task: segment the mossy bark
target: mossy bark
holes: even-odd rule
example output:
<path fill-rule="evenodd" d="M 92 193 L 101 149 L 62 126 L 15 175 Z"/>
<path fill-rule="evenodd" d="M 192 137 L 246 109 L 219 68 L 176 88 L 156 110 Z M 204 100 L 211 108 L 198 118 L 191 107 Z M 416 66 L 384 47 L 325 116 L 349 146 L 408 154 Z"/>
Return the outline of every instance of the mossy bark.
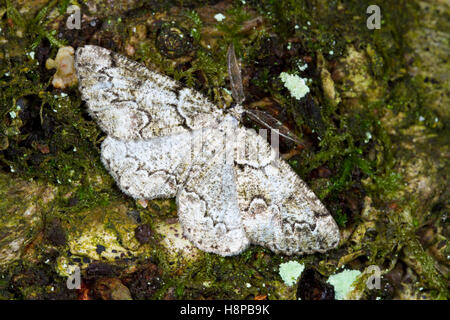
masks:
<path fill-rule="evenodd" d="M 127 284 L 133 298 L 227 298 L 250 299 L 264 296 L 270 299 L 295 298 L 295 289 L 284 284 L 278 272 L 281 263 L 294 259 L 326 278 L 342 266 L 363 271 L 371 265 L 378 265 L 383 273 L 382 290 L 368 290 L 363 276 L 356 285 L 354 298 L 448 298 L 448 250 L 449 148 L 448 53 L 449 5 L 438 0 L 381 2 L 382 24 L 378 31 L 366 28 L 366 9 L 373 1 L 238 1 L 211 1 L 207 6 L 195 1 L 171 1 L 161 4 L 138 1 L 123 1 L 124 5 L 111 7 L 109 1 L 80 1 L 84 16 L 80 30 L 68 30 L 65 23 L 68 1 L 0 1 L 0 282 L 0 297 L 17 299 L 90 297 L 78 292 L 72 292 L 65 287 L 66 275 L 76 266 L 80 266 L 87 286 L 121 282 Z M 134 201 L 121 193 L 99 161 L 99 147 L 104 136 L 96 124 L 87 114 L 76 87 L 56 90 L 51 84 L 53 73 L 45 68 L 46 59 L 55 57 L 59 47 L 66 45 L 76 47 L 88 43 L 98 44 L 127 55 L 204 93 L 222 109 L 232 103 L 227 79 L 226 54 L 228 46 L 233 43 L 242 62 L 243 82 L 247 107 L 263 109 L 279 120 L 304 142 L 302 148 L 281 140 L 281 149 L 291 165 L 324 202 L 340 226 L 342 238 L 339 248 L 324 254 L 290 258 L 276 255 L 260 247 L 252 247 L 239 256 L 226 258 L 197 251 L 180 234 L 174 201 Z M 310 79 L 310 95 L 300 102 L 291 96 L 278 77 L 283 71 Z M 144 224 L 151 230 L 150 241 L 141 244 L 135 237 L 136 228 Z M 221 12 L 226 18 L 219 22 L 213 16 Z M 97 289 L 101 297 L 116 296 Z M 245 125 L 254 127 L 258 125 L 248 120 Z M 151 289 L 139 284 L 151 282 Z"/>

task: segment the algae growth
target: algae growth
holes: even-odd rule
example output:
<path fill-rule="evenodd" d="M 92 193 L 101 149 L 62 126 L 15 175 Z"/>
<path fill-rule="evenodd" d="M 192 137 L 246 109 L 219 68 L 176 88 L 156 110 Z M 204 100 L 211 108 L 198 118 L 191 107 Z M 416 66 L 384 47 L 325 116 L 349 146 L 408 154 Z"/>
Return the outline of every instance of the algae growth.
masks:
<path fill-rule="evenodd" d="M 326 289 L 328 299 L 331 292 L 325 280 L 343 268 L 363 273 L 353 284 L 352 299 L 448 299 L 449 252 L 448 248 L 449 150 L 448 51 L 449 5 L 438 1 L 410 1 L 380 2 L 382 21 L 380 30 L 369 30 L 366 25 L 366 9 L 374 1 L 276 1 L 272 0 L 254 1 L 169 1 L 165 2 L 119 1 L 122 5 L 111 6 L 109 1 L 21 1 L 0 1 L 0 295 L 3 299 L 110 299 L 114 297 L 140 299 L 294 299 L 311 295 L 300 290 Z M 76 86 L 54 88 L 55 70 L 46 68 L 46 61 L 55 60 L 59 48 L 96 44 L 121 53 L 202 92 L 221 108 L 232 105 L 225 53 L 232 42 L 241 61 L 246 108 L 264 110 L 300 139 L 302 146 L 282 139 L 280 147 L 284 157 L 322 200 L 340 226 L 342 240 L 338 248 L 327 253 L 291 258 L 276 255 L 260 247 L 252 247 L 240 255 L 226 258 L 198 251 L 183 238 L 178 224 L 175 201 L 134 201 L 121 193 L 100 162 L 99 147 L 105 136 L 87 113 Z M 306 80 L 310 92 L 300 100 L 293 97 L 280 78 L 282 72 Z M 278 272 L 288 260 L 306 266 L 296 286 L 287 286 Z M 83 13 L 80 29 L 69 29 L 67 7 L 78 3 Z M 81 268 L 84 289 L 68 290 L 65 278 L 76 266 Z M 369 289 L 366 285 L 369 266 L 377 266 L 381 273 L 381 288 Z M 259 127 L 258 123 L 245 119 L 246 126 Z"/>

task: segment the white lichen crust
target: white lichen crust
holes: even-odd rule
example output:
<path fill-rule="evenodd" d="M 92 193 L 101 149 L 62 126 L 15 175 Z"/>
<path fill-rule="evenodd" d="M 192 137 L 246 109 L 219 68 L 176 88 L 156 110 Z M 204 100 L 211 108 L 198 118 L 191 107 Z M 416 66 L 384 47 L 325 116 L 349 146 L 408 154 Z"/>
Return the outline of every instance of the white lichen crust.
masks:
<path fill-rule="evenodd" d="M 87 102 L 89 112 L 108 135 L 102 145 L 102 161 L 123 192 L 137 199 L 176 198 L 179 218 L 185 236 L 201 250 L 226 256 L 240 253 L 251 244 L 265 246 L 275 252 L 291 255 L 326 251 L 337 246 L 339 242 L 339 231 L 332 217 L 315 195 L 284 161 L 277 159 L 277 154 L 266 140 L 251 130 L 245 128 L 238 122 L 240 106 L 229 112 L 224 112 L 212 104 L 201 94 L 118 54 L 97 46 L 85 46 L 76 51 L 76 66 L 82 98 Z"/>

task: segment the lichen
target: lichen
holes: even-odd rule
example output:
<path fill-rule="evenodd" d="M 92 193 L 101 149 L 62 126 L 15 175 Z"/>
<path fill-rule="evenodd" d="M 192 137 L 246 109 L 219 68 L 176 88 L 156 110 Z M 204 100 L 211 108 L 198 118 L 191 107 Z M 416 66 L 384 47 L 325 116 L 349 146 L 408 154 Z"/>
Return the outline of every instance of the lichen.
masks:
<path fill-rule="evenodd" d="M 279 273 L 284 282 L 287 286 L 291 286 L 296 283 L 297 279 L 299 278 L 305 267 L 305 266 L 301 264 L 296 261 L 291 261 L 284 263 L 280 264 L 279 271 Z"/>
<path fill-rule="evenodd" d="M 306 84 L 306 80 L 296 75 L 291 75 L 287 73 L 283 72 L 280 74 L 280 78 L 283 82 L 285 86 L 293 97 L 299 100 L 305 96 L 310 91 L 308 86 Z"/>
<path fill-rule="evenodd" d="M 357 270 L 346 270 L 330 276 L 326 282 L 334 286 L 335 292 L 335 298 L 338 300 L 343 300 L 347 299 L 350 292 L 355 288 L 354 284 L 358 276 L 360 276 L 361 272 Z"/>
<path fill-rule="evenodd" d="M 214 14 L 214 18 L 219 22 L 221 22 L 227 17 L 223 15 L 224 14 L 219 13 L 215 15 Z"/>

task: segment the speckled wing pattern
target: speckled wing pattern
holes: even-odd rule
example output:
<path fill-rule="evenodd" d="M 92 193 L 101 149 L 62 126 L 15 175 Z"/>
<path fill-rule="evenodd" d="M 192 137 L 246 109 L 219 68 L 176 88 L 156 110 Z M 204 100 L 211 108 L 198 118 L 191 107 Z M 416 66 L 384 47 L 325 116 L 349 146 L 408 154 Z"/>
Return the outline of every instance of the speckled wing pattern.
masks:
<path fill-rule="evenodd" d="M 75 63 L 82 97 L 87 103 L 89 112 L 108 135 L 102 144 L 101 160 L 123 192 L 136 199 L 176 198 L 179 218 L 184 234 L 201 250 L 226 256 L 240 253 L 251 244 L 263 245 L 275 252 L 289 255 L 318 252 L 324 252 L 337 246 L 339 242 L 339 231 L 335 222 L 324 206 L 307 186 L 284 161 L 277 159 L 277 155 L 267 141 L 253 131 L 243 127 L 234 116 L 216 107 L 198 92 L 184 87 L 177 82 L 121 55 L 97 46 L 86 46 L 77 49 Z"/>
<path fill-rule="evenodd" d="M 140 64 L 114 52 L 97 46 L 87 46 L 77 49 L 75 63 L 82 99 L 88 102 L 88 110 L 90 114 L 107 134 L 115 138 L 126 141 L 133 140 L 144 140 L 159 136 L 165 136 L 218 125 L 223 113 L 199 93 L 189 88 L 182 87 L 179 83 L 165 76 L 149 70 Z"/>

